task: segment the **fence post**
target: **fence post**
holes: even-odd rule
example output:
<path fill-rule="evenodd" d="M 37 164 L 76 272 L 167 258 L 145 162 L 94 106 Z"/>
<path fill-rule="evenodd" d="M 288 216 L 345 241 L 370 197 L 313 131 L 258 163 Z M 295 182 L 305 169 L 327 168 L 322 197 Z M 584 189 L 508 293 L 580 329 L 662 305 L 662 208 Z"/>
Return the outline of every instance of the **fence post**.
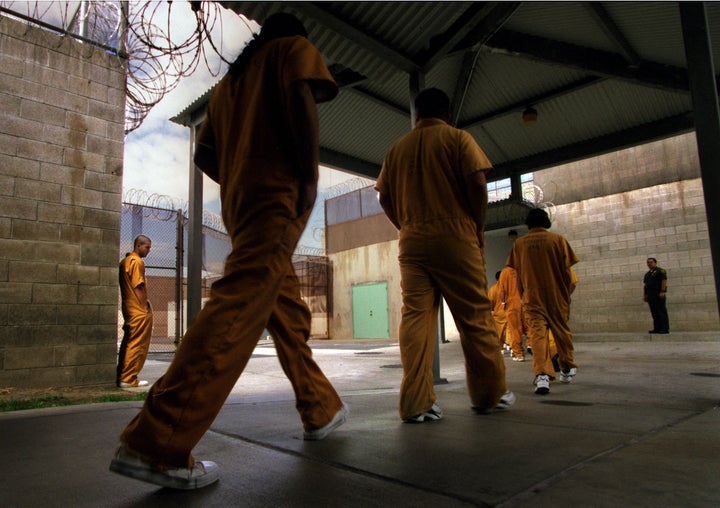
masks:
<path fill-rule="evenodd" d="M 176 273 L 175 296 L 175 337 L 174 341 L 176 348 L 179 346 L 180 340 L 183 335 L 183 293 L 182 289 L 183 283 L 183 270 L 184 248 L 184 217 L 182 209 L 177 209 L 177 216 L 176 251 Z"/>

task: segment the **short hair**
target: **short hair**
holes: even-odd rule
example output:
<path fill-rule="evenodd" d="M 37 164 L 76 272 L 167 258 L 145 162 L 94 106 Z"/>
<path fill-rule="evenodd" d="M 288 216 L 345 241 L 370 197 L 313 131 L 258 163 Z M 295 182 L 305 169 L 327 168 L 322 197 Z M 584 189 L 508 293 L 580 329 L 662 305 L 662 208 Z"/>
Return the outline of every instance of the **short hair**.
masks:
<path fill-rule="evenodd" d="M 546 211 L 540 208 L 532 208 L 527 215 L 526 224 L 528 228 L 534 228 L 541 227 L 547 229 L 551 228 L 551 222 L 548 215 Z"/>
<path fill-rule="evenodd" d="M 450 115 L 450 100 L 446 93 L 437 88 L 428 88 L 420 92 L 416 97 L 414 102 L 417 116 L 421 118 L 444 118 Z"/>
<path fill-rule="evenodd" d="M 651 260 L 655 263 L 657 263 L 657 262 L 656 258 L 652 257 L 648 257 L 647 260 Z"/>
<path fill-rule="evenodd" d="M 135 248 L 141 244 L 151 243 L 151 242 L 150 238 L 144 235 L 139 235 L 134 239 L 133 248 Z"/>
<path fill-rule="evenodd" d="M 501 277 L 501 271 L 503 270 L 500 270 L 496 272 L 495 277 L 496 280 L 499 280 L 500 275 Z"/>

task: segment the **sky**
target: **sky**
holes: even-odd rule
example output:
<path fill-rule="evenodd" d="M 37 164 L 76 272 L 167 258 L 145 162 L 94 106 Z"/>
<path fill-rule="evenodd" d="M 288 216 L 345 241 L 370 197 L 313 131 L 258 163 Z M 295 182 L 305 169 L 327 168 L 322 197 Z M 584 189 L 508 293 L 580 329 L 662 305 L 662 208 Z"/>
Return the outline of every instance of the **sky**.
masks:
<path fill-rule="evenodd" d="M 202 62 L 191 76 L 182 78 L 177 87 L 166 95 L 151 111 L 139 128 L 127 135 L 125 143 L 123 187 L 124 195 L 129 190 L 141 190 L 149 195 L 156 194 L 184 201 L 188 200 L 190 149 L 189 142 L 190 129 L 173 123 L 168 120 L 179 113 L 219 81 L 227 66 L 215 56 L 210 65 L 215 75 Z M 246 41 L 259 26 L 253 22 L 245 22 L 233 12 L 219 8 L 222 19 L 222 31 L 218 23 L 213 33 L 213 40 L 227 60 L 233 60 L 240 51 Z M 195 20 L 185 2 L 181 2 L 187 7 L 183 10 L 174 8 L 171 27 L 173 38 L 182 37 L 194 28 Z M 305 235 L 300 243 L 312 247 L 320 247 L 317 231 L 310 231 L 322 225 L 322 203 L 318 202 Z M 357 177 L 353 175 L 320 167 L 320 191 Z M 218 186 L 205 176 L 203 202 L 205 208 L 219 215 L 220 209 Z"/>

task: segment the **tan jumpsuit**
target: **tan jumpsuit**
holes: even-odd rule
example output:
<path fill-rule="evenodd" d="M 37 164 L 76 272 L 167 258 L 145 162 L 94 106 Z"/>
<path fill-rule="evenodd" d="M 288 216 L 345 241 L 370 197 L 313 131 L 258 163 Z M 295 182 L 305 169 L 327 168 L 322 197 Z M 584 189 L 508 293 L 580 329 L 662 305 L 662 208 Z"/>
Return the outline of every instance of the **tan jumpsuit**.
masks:
<path fill-rule="evenodd" d="M 206 120 L 198 136 L 198 144 L 215 154 L 218 163 L 200 168 L 220 183 L 223 219 L 232 242 L 232 250 L 226 261 L 223 277 L 212 286 L 210 299 L 191 324 L 166 374 L 153 385 L 142 410 L 123 432 L 121 439 L 130 450 L 159 465 L 189 467 L 193 462 L 191 451 L 212 423 L 250 358 L 264 328 L 269 330 L 274 340 L 279 360 L 294 389 L 297 409 L 306 431 L 327 425 L 342 406 L 342 401 L 313 358 L 307 342 L 310 333 L 311 313 L 301 298 L 298 281 L 291 262 L 292 254 L 310 215 L 310 210 L 299 217 L 296 212 L 299 186 L 292 143 L 288 138 L 287 119 L 291 85 L 296 81 L 308 81 L 317 101 L 333 99 L 338 90 L 319 53 L 311 43 L 302 37 L 286 37 L 267 42 L 253 57 L 240 78 L 233 80 L 226 74 L 211 96 Z"/>
<path fill-rule="evenodd" d="M 509 344 L 514 355 L 520 357 L 524 356 L 522 341 L 523 328 L 521 318 L 521 299 L 517 284 L 517 278 L 515 270 L 511 267 L 506 267 L 502 270 L 498 284 L 505 299 L 505 310 L 507 323 L 506 330 L 506 342 Z"/>
<path fill-rule="evenodd" d="M 488 292 L 488 296 L 491 302 L 492 313 L 499 339 L 499 345 L 501 348 L 505 340 L 507 321 L 505 309 L 505 303 L 502 297 L 498 282 L 491 287 Z"/>
<path fill-rule="evenodd" d="M 458 328 L 466 363 L 466 382 L 473 407 L 494 407 L 506 390 L 505 367 L 488 296 L 484 252 L 477 239 L 477 225 L 471 216 L 464 185 L 466 175 L 476 171 L 489 171 L 492 165 L 473 138 L 466 132 L 452 127 L 440 119 L 421 119 L 411 132 L 396 143 L 387 153 L 376 187 L 380 194 L 391 197 L 395 216 L 399 223 L 399 258 L 403 304 L 399 334 L 399 341 L 403 371 L 400 393 L 399 412 L 402 419 L 409 418 L 430 409 L 436 399 L 432 373 L 439 304 L 443 295 Z"/>
<path fill-rule="evenodd" d="M 569 369 L 577 366 L 574 360 L 572 334 L 568 326 L 570 303 L 571 274 L 569 269 L 579 261 L 569 244 L 562 236 L 548 231 L 543 228 L 531 228 L 527 235 L 516 240 L 510 253 L 507 265 L 516 269 L 522 293 L 522 310 L 527 329 L 528 339 L 532 342 L 534 375 L 545 374 L 554 379 L 554 369 L 548 341 L 548 330 L 552 330 L 558 354 L 561 369 Z"/>
<path fill-rule="evenodd" d="M 117 372 L 117 381 L 137 386 L 139 375 L 146 360 L 151 340 L 153 321 L 152 309 L 148 310 L 142 306 L 134 290 L 146 282 L 144 261 L 137 253 L 131 252 L 119 263 L 119 283 L 121 294 L 121 303 L 124 322 L 123 328 L 124 334 L 119 350 Z"/>

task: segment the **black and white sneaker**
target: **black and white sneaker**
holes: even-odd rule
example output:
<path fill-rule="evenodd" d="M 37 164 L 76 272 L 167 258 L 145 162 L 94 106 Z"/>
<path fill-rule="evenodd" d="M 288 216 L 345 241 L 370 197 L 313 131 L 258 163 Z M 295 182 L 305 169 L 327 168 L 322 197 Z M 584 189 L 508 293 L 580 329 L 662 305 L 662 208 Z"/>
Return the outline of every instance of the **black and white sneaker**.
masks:
<path fill-rule="evenodd" d="M 559 373 L 559 379 L 562 383 L 566 383 L 567 385 L 569 382 L 570 384 L 577 372 L 577 368 L 571 368 L 566 371 L 564 370 Z"/>
<path fill-rule="evenodd" d="M 472 408 L 476 413 L 481 414 L 490 414 L 495 411 L 508 410 L 515 403 L 516 399 L 514 393 L 508 390 L 503 395 L 497 405 L 493 407 L 489 407 L 473 406 Z"/>
<path fill-rule="evenodd" d="M 434 403 L 430 409 L 424 412 L 412 417 L 407 418 L 402 421 L 405 423 L 421 423 L 429 421 L 436 421 L 442 419 L 442 410 L 438 405 Z"/>
<path fill-rule="evenodd" d="M 541 374 L 536 376 L 533 384 L 535 385 L 535 394 L 542 395 L 547 395 L 550 391 L 550 377 L 545 374 Z"/>

